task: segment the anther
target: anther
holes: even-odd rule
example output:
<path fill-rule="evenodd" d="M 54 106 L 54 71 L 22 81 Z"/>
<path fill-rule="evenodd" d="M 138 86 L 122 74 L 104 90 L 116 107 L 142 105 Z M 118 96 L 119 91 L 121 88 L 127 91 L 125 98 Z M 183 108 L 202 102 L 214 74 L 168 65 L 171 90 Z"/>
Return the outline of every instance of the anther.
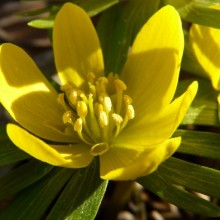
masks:
<path fill-rule="evenodd" d="M 113 113 L 112 116 L 113 119 L 116 124 L 117 125 L 121 124 L 123 120 L 123 118 L 118 114 Z"/>
<path fill-rule="evenodd" d="M 110 97 L 106 96 L 102 98 L 102 103 L 104 111 L 108 114 L 111 110 L 112 108 L 112 103 Z"/>
<path fill-rule="evenodd" d="M 104 112 L 103 110 L 99 112 L 99 121 L 102 128 L 106 127 L 108 124 L 108 118 L 106 112 Z"/>
<path fill-rule="evenodd" d="M 134 109 L 132 105 L 128 105 L 127 108 L 126 114 L 129 120 L 134 118 L 135 117 L 135 113 Z"/>
<path fill-rule="evenodd" d="M 102 93 L 106 93 L 106 86 L 108 82 L 108 79 L 105 77 L 99 77 L 98 80 L 97 85 L 97 89 L 98 95 L 101 95 Z"/>
<path fill-rule="evenodd" d="M 66 124 L 68 123 L 73 124 L 73 115 L 72 111 L 66 111 L 63 115 L 63 123 Z"/>
<path fill-rule="evenodd" d="M 77 104 L 77 112 L 78 116 L 83 118 L 86 117 L 87 113 L 88 113 L 88 109 L 86 103 L 83 101 L 78 101 Z"/>
<path fill-rule="evenodd" d="M 69 99 L 72 104 L 75 105 L 76 105 L 77 100 L 78 96 L 77 91 L 76 90 L 72 90 L 69 95 Z"/>
<path fill-rule="evenodd" d="M 80 132 L 81 134 L 82 130 L 82 119 L 80 118 L 78 118 L 75 123 L 74 126 L 74 131 Z"/>
<path fill-rule="evenodd" d="M 132 103 L 132 100 L 130 96 L 126 95 L 124 95 L 123 98 L 126 105 L 128 105 Z"/>
<path fill-rule="evenodd" d="M 118 90 L 123 91 L 127 89 L 127 87 L 123 81 L 119 79 L 115 79 L 117 80 L 114 80 L 114 84 L 117 91 Z"/>

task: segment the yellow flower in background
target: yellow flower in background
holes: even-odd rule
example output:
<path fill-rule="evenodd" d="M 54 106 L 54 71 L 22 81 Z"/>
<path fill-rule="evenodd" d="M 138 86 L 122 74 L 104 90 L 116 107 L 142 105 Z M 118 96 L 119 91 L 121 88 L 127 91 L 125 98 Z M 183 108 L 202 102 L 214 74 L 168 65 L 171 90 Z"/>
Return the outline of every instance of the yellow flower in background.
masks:
<path fill-rule="evenodd" d="M 180 66 L 183 50 L 183 35 L 179 16 L 173 7 L 169 6 L 164 7 L 151 17 L 137 35 L 122 72 L 120 75 L 110 73 L 104 77 L 104 67 L 101 47 L 95 30 L 87 14 L 79 7 L 70 3 L 66 3 L 57 14 L 54 25 L 53 36 L 53 46 L 56 66 L 61 83 L 61 91 L 59 95 L 43 75 L 29 56 L 20 48 L 11 44 L 3 44 L 0 49 L 0 98 L 3 105 L 14 119 L 20 126 L 13 124 L 7 124 L 7 133 L 14 144 L 37 159 L 56 166 L 71 168 L 79 168 L 88 166 L 95 157 L 99 157 L 101 178 L 115 180 L 128 180 L 149 174 L 157 169 L 158 165 L 174 153 L 182 141 L 180 137 L 170 138 L 183 118 L 197 91 L 197 82 L 192 83 L 183 95 L 172 101 L 177 86 Z"/>
<path fill-rule="evenodd" d="M 213 28 L 211 27 L 194 24 L 193 24 L 190 29 L 190 43 L 192 47 L 193 51 L 198 62 L 201 66 L 203 69 L 206 76 L 211 82 L 213 87 L 216 91 L 220 91 L 220 29 Z M 220 106 L 220 92 L 217 98 L 218 103 Z M 220 117 L 220 112 L 219 114 L 219 119 Z"/>

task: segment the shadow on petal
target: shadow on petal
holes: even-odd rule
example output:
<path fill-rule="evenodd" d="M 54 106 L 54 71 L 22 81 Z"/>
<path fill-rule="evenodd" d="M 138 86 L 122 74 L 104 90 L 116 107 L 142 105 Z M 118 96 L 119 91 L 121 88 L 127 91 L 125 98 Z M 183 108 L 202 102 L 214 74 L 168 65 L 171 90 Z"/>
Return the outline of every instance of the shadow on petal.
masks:
<path fill-rule="evenodd" d="M 27 130 L 42 138 L 53 141 L 64 142 L 73 142 L 73 137 L 68 136 L 64 133 L 65 129 L 65 125 L 63 124 L 62 117 L 63 113 L 60 107 L 55 99 L 51 96 L 50 92 L 45 92 L 39 91 L 41 92 L 35 92 L 27 94 L 15 100 L 12 104 L 11 109 L 14 115 L 14 119 Z"/>
<path fill-rule="evenodd" d="M 172 100 L 174 96 L 178 82 L 180 66 L 180 61 L 179 57 L 181 56 L 180 52 L 171 48 L 165 48 L 161 49 L 156 49 L 148 51 L 143 53 L 131 54 L 129 57 L 122 75 L 122 79 L 126 84 L 128 88 L 127 91 L 128 95 L 132 98 L 135 111 L 135 118 L 128 123 L 135 123 L 136 120 L 141 120 L 141 118 L 147 114 L 151 114 L 161 110 L 165 106 L 169 104 Z"/>

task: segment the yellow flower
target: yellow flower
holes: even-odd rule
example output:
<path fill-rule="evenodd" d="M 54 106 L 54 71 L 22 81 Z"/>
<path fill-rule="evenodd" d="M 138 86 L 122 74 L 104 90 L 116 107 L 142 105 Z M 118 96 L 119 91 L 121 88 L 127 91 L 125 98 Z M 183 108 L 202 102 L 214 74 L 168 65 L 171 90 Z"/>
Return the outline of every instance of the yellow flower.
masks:
<path fill-rule="evenodd" d="M 200 64 L 204 71 L 205 76 L 211 81 L 213 87 L 216 91 L 220 91 L 220 37 L 220 29 L 213 28 L 211 27 L 194 24 L 193 24 L 190 29 L 190 41 L 193 51 L 198 62 Z M 217 101 L 219 106 L 220 106 L 220 92 L 217 97 Z M 220 9 L 220 7 L 219 6 L 211 7 L 213 8 Z M 219 113 L 219 119 L 220 117 L 220 111 Z"/>
<path fill-rule="evenodd" d="M 158 11 L 143 27 L 137 35 L 126 63 L 120 77 L 116 74 L 111 73 L 107 76 L 103 75 L 104 67 L 102 53 L 98 38 L 94 28 L 87 14 L 79 7 L 70 3 L 66 3 L 56 16 L 53 33 L 53 44 L 56 67 L 61 81 L 61 94 L 57 93 L 27 54 L 17 46 L 10 44 L 3 44 L 0 49 L 0 100 L 10 114 L 22 127 L 14 124 L 7 124 L 7 133 L 14 144 L 34 157 L 49 164 L 70 168 L 79 168 L 88 166 L 95 157 L 99 156 L 100 166 L 100 175 L 102 179 L 123 180 L 134 179 L 148 174 L 157 169 L 158 165 L 175 152 L 181 141 L 180 137 L 170 138 L 184 116 L 197 91 L 197 82 L 193 83 L 182 96 L 172 101 L 176 89 L 183 50 L 183 35 L 179 16 L 173 7 L 167 6 Z"/>

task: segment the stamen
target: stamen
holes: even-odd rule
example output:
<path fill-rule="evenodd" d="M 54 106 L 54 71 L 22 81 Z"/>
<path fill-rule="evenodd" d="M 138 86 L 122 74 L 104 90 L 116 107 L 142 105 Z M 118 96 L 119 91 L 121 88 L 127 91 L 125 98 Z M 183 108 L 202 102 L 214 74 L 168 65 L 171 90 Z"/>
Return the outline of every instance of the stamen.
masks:
<path fill-rule="evenodd" d="M 95 100 L 96 98 L 96 88 L 93 84 L 89 83 L 90 94 L 92 94 L 94 98 Z"/>
<path fill-rule="evenodd" d="M 117 97 L 116 108 L 115 112 L 118 114 L 120 114 L 121 110 L 122 103 L 122 99 L 123 91 L 127 89 L 126 85 L 125 84 L 122 80 L 118 79 L 117 78 L 114 82 L 114 83 L 116 90 Z"/>
<path fill-rule="evenodd" d="M 95 116 L 94 110 L 93 99 L 93 95 L 91 94 L 89 94 L 88 103 L 90 119 L 91 130 L 94 136 L 99 138 L 100 136 L 100 131 L 99 126 L 97 120 Z"/>
<path fill-rule="evenodd" d="M 100 143 L 93 145 L 90 152 L 93 156 L 98 156 L 99 154 L 99 156 L 104 154 L 105 153 L 109 150 L 109 145 L 106 143 Z"/>
<path fill-rule="evenodd" d="M 100 96 L 102 93 L 106 93 L 106 86 L 108 82 L 108 79 L 105 77 L 99 77 L 98 80 L 96 87 L 97 88 L 97 92 Z"/>
<path fill-rule="evenodd" d="M 78 116 L 83 118 L 86 117 L 87 113 L 88 113 L 88 109 L 86 103 L 83 101 L 78 101 L 77 104 L 77 112 Z"/>
<path fill-rule="evenodd" d="M 75 123 L 74 126 L 74 131 L 80 132 L 81 134 L 82 130 L 82 119 L 80 118 L 78 118 Z"/>
<path fill-rule="evenodd" d="M 102 128 L 106 127 L 108 124 L 108 118 L 106 112 L 102 110 L 102 111 L 99 112 L 99 121 Z"/>
<path fill-rule="evenodd" d="M 112 103 L 110 97 L 106 96 L 103 98 L 103 102 L 102 105 L 103 103 L 103 108 L 104 110 L 107 114 L 111 111 L 112 107 Z"/>
<path fill-rule="evenodd" d="M 128 117 L 129 120 L 134 118 L 135 116 L 135 112 L 133 107 L 130 103 L 127 107 L 127 112 L 126 113 Z"/>
<path fill-rule="evenodd" d="M 75 105 L 76 105 L 77 99 L 78 99 L 78 95 L 76 90 L 72 90 L 69 95 L 69 99 L 72 104 Z"/>
<path fill-rule="evenodd" d="M 74 119 L 73 114 L 73 112 L 71 111 L 66 111 L 63 115 L 63 123 L 66 124 L 68 123 L 73 124 Z"/>
<path fill-rule="evenodd" d="M 112 113 L 112 117 L 116 125 L 116 131 L 114 137 L 117 137 L 120 131 L 120 127 L 122 122 L 123 122 L 123 118 L 119 115 L 114 113 L 113 115 Z"/>
<path fill-rule="evenodd" d="M 69 134 L 72 132 L 76 132 L 81 140 L 85 143 L 91 146 L 91 154 L 94 156 L 102 155 L 109 150 L 109 143 L 113 137 L 113 139 L 117 137 L 127 124 L 129 120 L 133 119 L 135 116 L 135 112 L 132 104 L 132 100 L 129 96 L 124 94 L 127 87 L 117 74 L 110 73 L 107 78 L 103 76 L 97 78 L 93 72 L 89 72 L 87 75 L 87 87 L 86 91 L 81 91 L 72 84 L 68 83 L 60 87 L 65 92 L 58 95 L 57 101 L 65 111 L 63 115 L 63 121 L 66 126 L 65 132 Z"/>
<path fill-rule="evenodd" d="M 132 100 L 130 96 L 126 95 L 124 95 L 123 98 L 126 105 L 128 105 L 132 103 Z"/>
<path fill-rule="evenodd" d="M 119 79 L 116 79 L 114 82 L 114 83 L 116 90 L 118 90 L 123 91 L 127 89 L 127 87 L 123 81 Z"/>
<path fill-rule="evenodd" d="M 78 134 L 78 135 L 82 141 L 88 144 L 88 145 L 92 145 L 92 143 L 88 141 L 83 137 L 82 132 L 82 128 L 83 126 L 82 125 L 83 123 L 81 118 L 78 118 L 75 123 L 74 126 L 74 132 L 75 130 Z"/>
<path fill-rule="evenodd" d="M 113 120 L 115 121 L 116 125 L 120 125 L 122 123 L 123 119 L 120 115 L 113 113 L 112 116 Z"/>
<path fill-rule="evenodd" d="M 133 119 L 135 117 L 135 113 L 134 109 L 132 105 L 128 105 L 126 109 L 125 117 L 121 127 L 121 131 L 120 129 L 121 132 L 127 124 L 129 120 Z"/>

